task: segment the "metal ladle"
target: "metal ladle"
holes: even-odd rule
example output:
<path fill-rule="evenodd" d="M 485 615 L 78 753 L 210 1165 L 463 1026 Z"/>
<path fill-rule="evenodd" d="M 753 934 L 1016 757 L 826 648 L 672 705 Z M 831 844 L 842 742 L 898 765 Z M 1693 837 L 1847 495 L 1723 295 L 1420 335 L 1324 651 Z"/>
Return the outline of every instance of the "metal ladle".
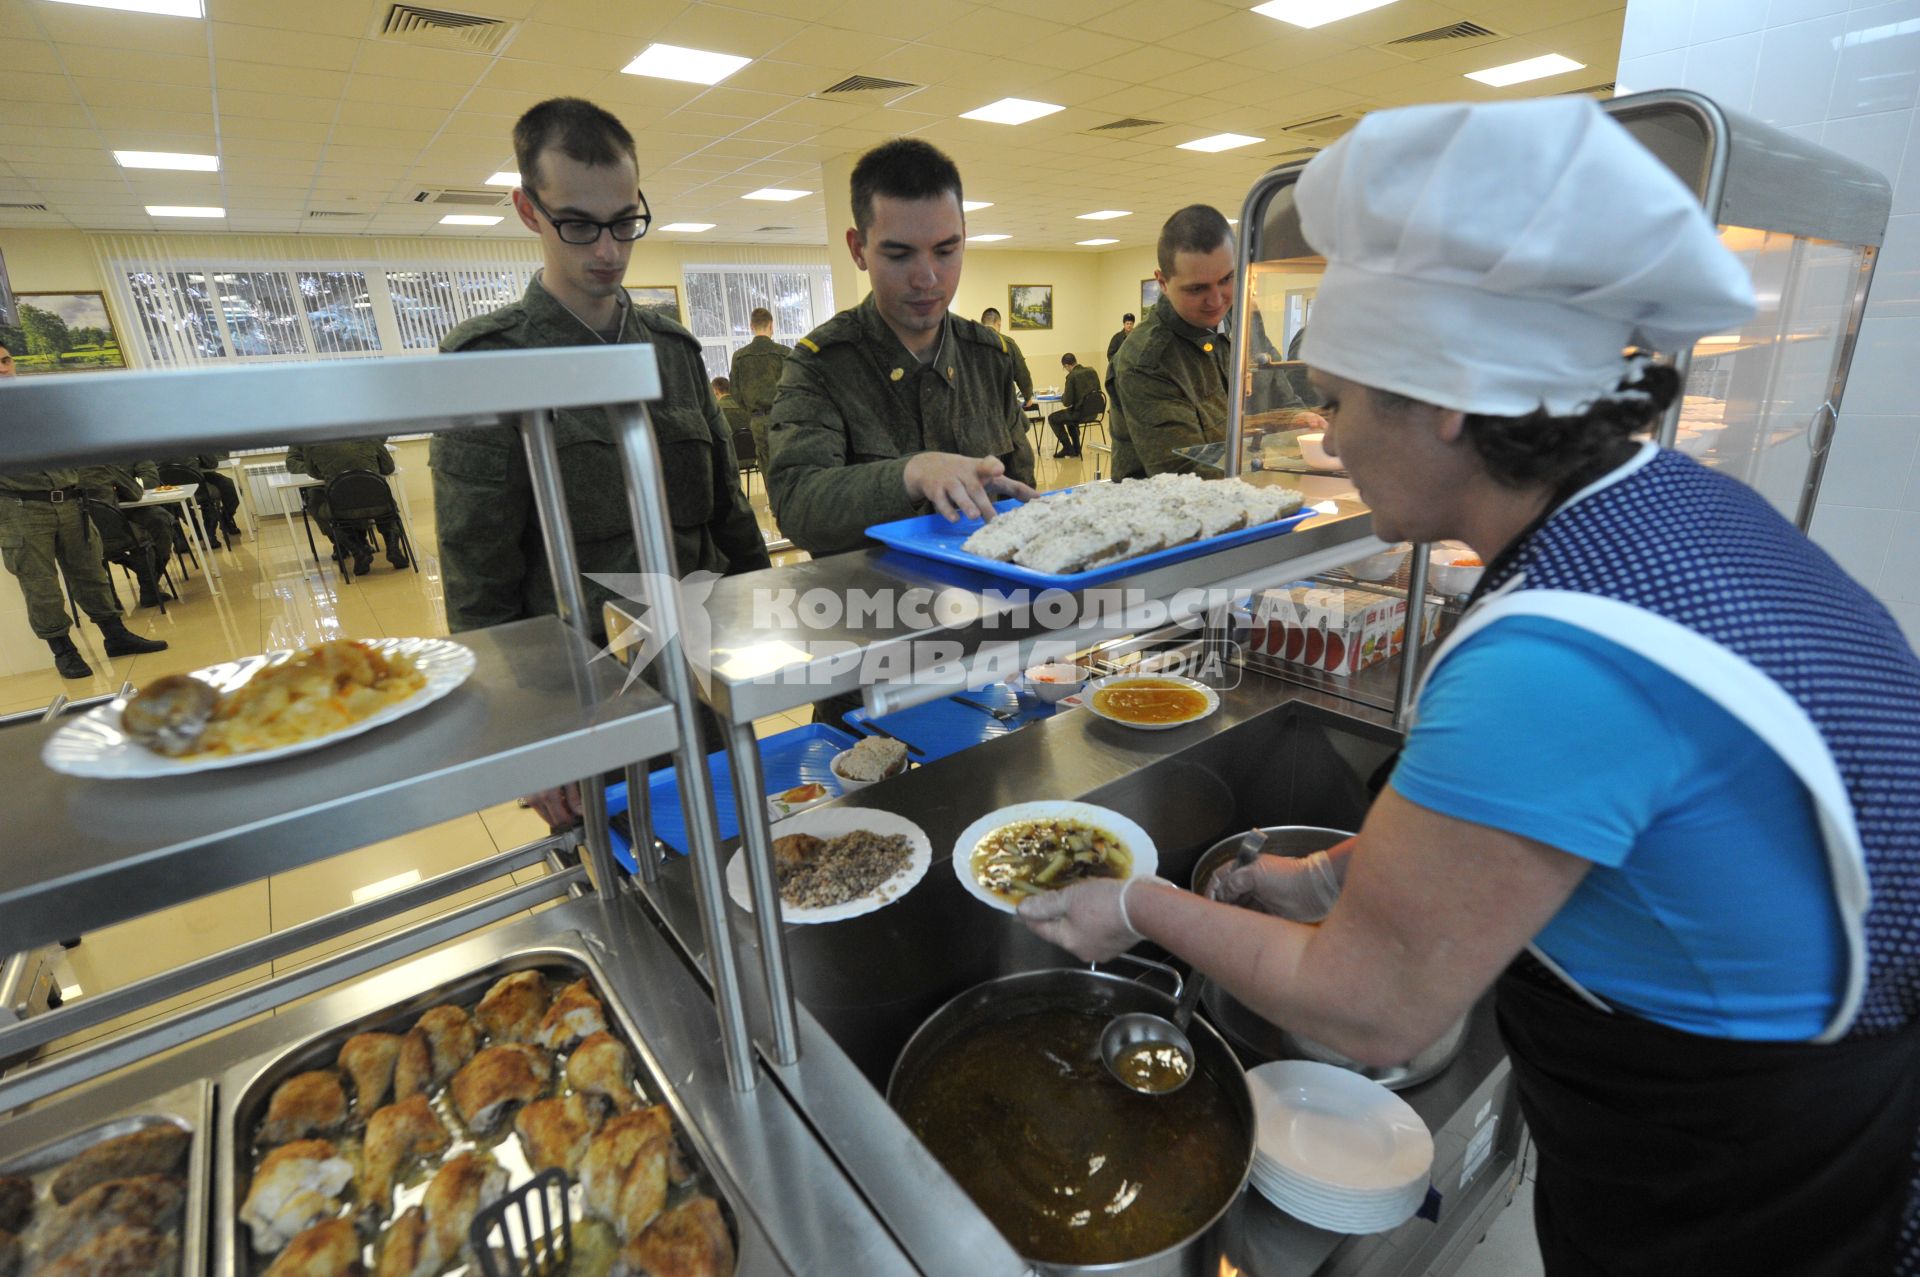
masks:
<path fill-rule="evenodd" d="M 1185 1086 L 1195 1073 L 1195 1051 L 1186 1030 L 1201 996 L 1205 978 L 1196 968 L 1182 987 L 1172 1019 L 1146 1012 L 1132 1012 L 1113 1019 L 1102 1032 L 1099 1044 L 1102 1059 L 1109 1072 L 1122 1084 L 1139 1093 L 1154 1096 L 1171 1094 Z"/>

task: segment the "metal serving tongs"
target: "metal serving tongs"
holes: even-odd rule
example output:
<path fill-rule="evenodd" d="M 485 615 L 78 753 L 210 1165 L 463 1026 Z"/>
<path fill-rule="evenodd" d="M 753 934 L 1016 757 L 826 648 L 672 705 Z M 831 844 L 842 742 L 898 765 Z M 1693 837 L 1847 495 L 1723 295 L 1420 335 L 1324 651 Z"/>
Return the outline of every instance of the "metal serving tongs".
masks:
<path fill-rule="evenodd" d="M 1109 1072 L 1126 1087 L 1145 1095 L 1167 1095 L 1182 1089 L 1194 1074 L 1196 1055 L 1187 1030 L 1206 980 L 1197 967 L 1183 984 L 1172 1019 L 1141 1011 L 1118 1016 L 1104 1028 L 1099 1043 L 1102 1059 Z"/>

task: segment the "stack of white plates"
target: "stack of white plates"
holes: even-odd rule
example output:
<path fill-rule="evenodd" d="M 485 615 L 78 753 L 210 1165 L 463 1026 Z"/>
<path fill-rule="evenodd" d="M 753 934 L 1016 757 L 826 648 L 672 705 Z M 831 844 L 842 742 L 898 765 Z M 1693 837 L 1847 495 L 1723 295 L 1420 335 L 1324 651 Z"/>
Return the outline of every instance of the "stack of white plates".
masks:
<path fill-rule="evenodd" d="M 1315 1226 L 1343 1233 L 1362 1234 L 1388 1231 L 1413 1216 L 1425 1199 L 1434 1151 L 1431 1133 L 1415 1111 L 1394 1093 L 1350 1070 L 1312 1061 L 1279 1061 L 1255 1067 L 1248 1074 L 1257 1118 L 1257 1148 L 1251 1180 L 1260 1193 L 1284 1211 Z"/>

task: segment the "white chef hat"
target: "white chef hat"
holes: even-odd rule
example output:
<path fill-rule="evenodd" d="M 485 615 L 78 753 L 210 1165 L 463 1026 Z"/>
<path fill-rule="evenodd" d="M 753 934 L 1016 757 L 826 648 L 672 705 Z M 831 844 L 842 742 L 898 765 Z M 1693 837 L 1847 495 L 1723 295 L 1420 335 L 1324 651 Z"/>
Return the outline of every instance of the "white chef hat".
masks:
<path fill-rule="evenodd" d="M 1307 165 L 1295 189 L 1303 234 L 1329 264 L 1314 301 L 1300 357 L 1337 376 L 1460 411 L 1518 417 L 1540 409 L 1567 416 L 1613 391 L 1623 375 L 1622 347 L 1639 344 L 1670 353 L 1752 317 L 1754 292 L 1745 268 L 1719 242 L 1696 197 L 1657 159 L 1587 98 L 1556 98 L 1507 103 L 1430 105 L 1376 112 Z"/>

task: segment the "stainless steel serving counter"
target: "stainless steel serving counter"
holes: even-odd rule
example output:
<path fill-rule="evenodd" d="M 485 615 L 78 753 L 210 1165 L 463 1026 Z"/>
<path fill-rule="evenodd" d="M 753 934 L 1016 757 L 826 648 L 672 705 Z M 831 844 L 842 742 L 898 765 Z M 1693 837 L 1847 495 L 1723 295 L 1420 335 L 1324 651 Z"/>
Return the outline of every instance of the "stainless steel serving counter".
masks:
<path fill-rule="evenodd" d="M 883 1102 L 887 1074 L 908 1035 L 947 1000 L 977 983 L 1019 970 L 1071 965 L 1071 957 L 1032 936 L 1015 918 L 985 908 L 963 891 L 949 864 L 952 842 L 971 821 L 1001 805 L 1037 798 L 1075 798 L 1108 806 L 1141 823 L 1159 847 L 1161 875 L 1182 883 L 1199 856 L 1222 836 L 1254 825 L 1292 823 L 1355 828 L 1368 803 L 1367 780 L 1398 743 L 1388 713 L 1249 672 L 1206 721 L 1169 731 L 1140 733 L 1080 712 L 1062 714 L 843 798 L 842 806 L 892 811 L 916 821 L 932 840 L 935 860 L 925 880 L 892 906 L 829 926 L 787 926 L 784 934 L 800 1016 L 800 1058 L 792 1067 L 769 1066 L 924 1272 L 1020 1274 L 1025 1267 Z M 1504 1056 L 1484 1006 L 1471 1021 L 1466 1049 L 1448 1071 L 1405 1094 L 1436 1134 L 1436 1221 L 1417 1219 L 1384 1237 L 1347 1239 L 1295 1222 L 1250 1192 L 1218 1228 L 1223 1255 L 1245 1272 L 1259 1274 L 1449 1272 L 1510 1196 L 1520 1140 Z M 687 862 L 674 856 L 642 893 L 684 950 L 699 958 L 700 931 Z M 753 947 L 753 927 L 737 906 L 731 918 L 744 946 Z M 750 1012 L 764 1041 L 766 1009 L 749 995 Z"/>

